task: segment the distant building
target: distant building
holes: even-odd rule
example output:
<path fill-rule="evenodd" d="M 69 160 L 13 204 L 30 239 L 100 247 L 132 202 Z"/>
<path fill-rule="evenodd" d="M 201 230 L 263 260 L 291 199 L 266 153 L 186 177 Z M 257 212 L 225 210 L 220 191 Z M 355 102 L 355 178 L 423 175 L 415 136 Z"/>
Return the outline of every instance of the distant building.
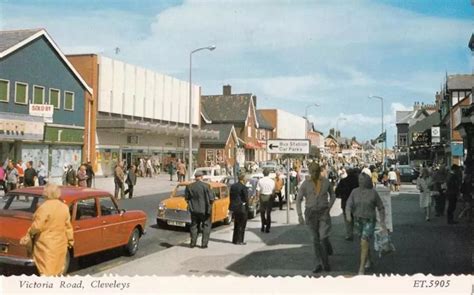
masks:
<path fill-rule="evenodd" d="M 86 115 L 96 133 L 91 135 L 91 160 L 96 168 L 98 175 L 112 175 L 114 167 L 118 161 L 124 161 L 128 164 L 138 164 L 141 158 L 149 158 L 161 164 L 164 169 L 172 159 L 181 158 L 188 162 L 189 136 L 189 83 L 178 79 L 137 66 L 96 54 L 68 55 L 69 61 L 74 65 L 94 90 L 94 94 L 91 99 L 90 111 Z M 200 140 L 205 139 L 219 139 L 219 132 L 200 128 L 200 85 L 191 85 L 193 112 L 192 118 L 193 136 L 193 161 L 197 160 L 198 149 Z"/>
<path fill-rule="evenodd" d="M 87 99 L 93 92 L 76 70 L 67 59 L 48 33 L 43 29 L 0 31 L 0 162 L 8 158 L 14 160 L 33 161 L 35 169 L 41 160 L 49 172 L 50 181 L 60 182 L 62 177 L 64 164 L 72 164 L 76 169 L 82 161 L 86 160 L 87 150 L 83 152 L 84 140 L 84 130 L 88 127 L 85 119 L 84 110 Z"/>

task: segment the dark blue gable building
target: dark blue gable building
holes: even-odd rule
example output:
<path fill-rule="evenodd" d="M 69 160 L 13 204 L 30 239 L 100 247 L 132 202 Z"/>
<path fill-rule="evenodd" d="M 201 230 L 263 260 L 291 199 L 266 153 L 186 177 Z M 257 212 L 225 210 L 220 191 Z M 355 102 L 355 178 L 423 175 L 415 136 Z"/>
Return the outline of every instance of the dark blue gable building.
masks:
<path fill-rule="evenodd" d="M 28 30 L 0 31 L 0 162 L 8 159 L 28 161 L 33 160 L 35 168 L 41 160 L 46 166 L 52 181 L 59 182 L 64 164 L 70 164 L 77 166 L 81 162 L 84 132 L 84 125 L 85 92 L 93 92 L 68 61 L 44 29 Z"/>

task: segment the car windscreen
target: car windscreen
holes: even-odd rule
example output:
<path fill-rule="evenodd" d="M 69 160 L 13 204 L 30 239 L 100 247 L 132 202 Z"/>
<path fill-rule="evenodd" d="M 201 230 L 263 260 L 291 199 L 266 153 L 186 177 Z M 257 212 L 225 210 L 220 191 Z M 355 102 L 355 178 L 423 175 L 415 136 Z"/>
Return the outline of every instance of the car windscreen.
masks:
<path fill-rule="evenodd" d="M 186 186 L 178 186 L 176 189 L 175 194 L 174 192 L 174 197 L 183 197 L 185 196 L 185 192 Z"/>
<path fill-rule="evenodd" d="M 203 169 L 198 169 L 197 171 L 196 169 L 196 173 L 198 171 L 202 173 L 204 175 L 202 176 L 212 175 L 211 170 Z"/>
<path fill-rule="evenodd" d="M 17 193 L 19 194 L 9 194 L 5 200 L 5 203 L 3 207 L 3 210 L 21 211 L 34 213 L 38 207 L 40 205 L 44 202 L 44 198 L 42 196 L 23 194 Z"/>

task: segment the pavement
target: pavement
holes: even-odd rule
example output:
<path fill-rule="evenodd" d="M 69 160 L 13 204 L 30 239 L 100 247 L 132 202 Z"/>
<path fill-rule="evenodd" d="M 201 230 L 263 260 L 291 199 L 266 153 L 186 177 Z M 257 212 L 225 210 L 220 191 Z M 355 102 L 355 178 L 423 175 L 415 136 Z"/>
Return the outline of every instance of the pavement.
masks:
<path fill-rule="evenodd" d="M 232 225 L 212 232 L 208 249 L 188 248 L 189 239 L 183 243 L 94 274 L 97 277 L 105 274 L 128 275 L 154 275 L 165 276 L 188 275 L 278 276 L 313 275 L 311 271 L 314 267 L 310 235 L 305 226 L 297 224 L 296 210 L 290 210 L 290 223 L 286 224 L 286 212 L 275 209 L 272 214 L 272 228 L 270 233 L 260 233 L 260 221 L 258 217 L 248 221 L 245 239 L 246 245 L 235 245 L 230 242 L 232 237 Z M 445 218 L 438 217 L 427 223 L 419 206 L 418 195 L 413 185 L 403 185 L 400 192 L 391 194 L 394 231 L 391 236 L 397 252 L 380 258 L 373 253 L 375 263 L 372 274 L 406 274 L 411 275 L 419 273 L 438 275 L 451 274 L 472 274 L 472 268 L 472 234 L 470 225 L 465 222 L 455 225 L 447 225 Z M 342 276 L 355 276 L 358 267 L 359 251 L 358 241 L 345 241 L 342 213 L 338 199 L 331 212 L 333 226 L 330 239 L 335 252 L 330 258 L 331 271 L 319 275 Z"/>
<path fill-rule="evenodd" d="M 172 181 L 169 180 L 169 174 L 160 174 L 152 177 L 138 177 L 136 186 L 134 188 L 134 197 L 140 197 L 153 195 L 163 193 L 167 193 L 172 191 L 176 186 L 178 184 L 176 175 L 175 174 Z M 114 178 L 112 177 L 96 177 L 93 183 L 93 188 L 101 189 L 112 193 L 113 195 L 115 189 Z M 125 183 L 125 190 L 127 186 Z"/>

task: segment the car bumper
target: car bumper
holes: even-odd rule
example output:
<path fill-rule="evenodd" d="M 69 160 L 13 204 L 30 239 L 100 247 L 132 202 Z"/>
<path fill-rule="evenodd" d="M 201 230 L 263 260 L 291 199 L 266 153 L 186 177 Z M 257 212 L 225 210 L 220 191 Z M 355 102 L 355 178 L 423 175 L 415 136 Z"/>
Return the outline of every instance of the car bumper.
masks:
<path fill-rule="evenodd" d="M 0 263 L 13 265 L 28 266 L 34 266 L 35 264 L 33 259 L 29 258 L 25 258 L 6 256 L 0 256 Z"/>

